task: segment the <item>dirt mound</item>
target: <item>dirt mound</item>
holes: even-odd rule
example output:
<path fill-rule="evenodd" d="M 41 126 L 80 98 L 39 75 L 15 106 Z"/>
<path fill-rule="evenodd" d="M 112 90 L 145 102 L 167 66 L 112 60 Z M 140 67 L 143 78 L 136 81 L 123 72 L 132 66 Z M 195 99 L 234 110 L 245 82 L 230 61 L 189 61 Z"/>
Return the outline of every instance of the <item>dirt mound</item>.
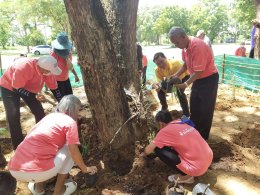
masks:
<path fill-rule="evenodd" d="M 259 95 L 245 91 L 237 91 L 236 94 L 232 93 L 229 86 L 223 85 L 219 85 L 218 96 L 212 129 L 210 135 L 208 142 L 213 151 L 214 155 L 213 163 L 206 174 L 195 179 L 195 183 L 190 185 L 182 185 L 190 191 L 198 182 L 206 184 L 210 182 L 212 191 L 217 195 L 250 194 L 260 194 L 259 176 L 260 163 L 260 131 L 259 126 L 260 108 Z M 90 186 L 86 184 L 86 176 L 75 166 L 70 173 L 72 178 L 78 183 L 78 190 L 74 194 L 104 195 L 121 194 L 147 194 L 152 195 L 165 194 L 168 185 L 167 176 L 178 172 L 168 167 L 157 158 L 153 159 L 146 159 L 140 156 L 145 146 L 153 137 L 157 129 L 152 116 L 147 122 L 148 126 L 146 139 L 141 139 L 135 143 L 135 153 L 128 156 L 124 156 L 101 145 L 98 139 L 96 127 L 92 120 L 91 114 L 83 88 L 78 88 L 73 91 L 82 101 L 84 105 L 79 117 L 78 124 L 82 145 L 81 150 L 87 165 L 97 165 L 98 169 L 97 179 L 96 183 Z M 23 110 L 21 122 L 24 129 L 29 130 L 34 123 L 34 119 L 25 106 Z M 156 101 L 156 92 L 147 93 L 149 98 L 144 97 L 146 109 L 159 109 L 159 105 Z M 3 151 L 8 161 L 12 153 L 12 147 L 10 138 L 1 138 L 0 142 Z M 17 187 L 16 194 L 21 195 L 30 195 L 26 183 L 18 182 Z M 47 95 L 48 100 L 43 105 L 47 112 L 51 112 L 54 101 L 51 97 Z M 5 124 L 5 117 L 2 103 L 0 101 L 0 125 Z M 55 177 L 47 184 L 47 195 L 52 193 L 55 182 Z M 173 109 L 172 115 L 177 117 L 181 116 L 181 111 Z"/>

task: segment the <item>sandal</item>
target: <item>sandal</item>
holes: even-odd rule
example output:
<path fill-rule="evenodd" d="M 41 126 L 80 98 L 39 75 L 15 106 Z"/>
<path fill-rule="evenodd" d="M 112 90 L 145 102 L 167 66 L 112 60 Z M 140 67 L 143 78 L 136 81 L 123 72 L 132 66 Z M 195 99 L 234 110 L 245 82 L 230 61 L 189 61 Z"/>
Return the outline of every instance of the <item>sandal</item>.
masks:
<path fill-rule="evenodd" d="M 45 194 L 45 191 L 40 192 L 36 192 L 35 189 L 35 183 L 29 182 L 28 187 L 32 194 L 35 195 L 41 195 Z"/>
<path fill-rule="evenodd" d="M 193 176 L 185 180 L 180 180 L 179 178 L 178 183 L 181 184 L 185 184 L 183 183 L 190 184 L 194 183 L 194 177 Z M 168 181 L 171 182 L 177 183 L 176 182 L 178 177 L 178 175 L 171 175 L 168 177 Z"/>
<path fill-rule="evenodd" d="M 66 187 L 66 189 L 63 195 L 69 195 L 76 191 L 77 187 L 77 183 L 74 181 L 69 181 L 71 182 L 67 182 L 64 184 Z"/>

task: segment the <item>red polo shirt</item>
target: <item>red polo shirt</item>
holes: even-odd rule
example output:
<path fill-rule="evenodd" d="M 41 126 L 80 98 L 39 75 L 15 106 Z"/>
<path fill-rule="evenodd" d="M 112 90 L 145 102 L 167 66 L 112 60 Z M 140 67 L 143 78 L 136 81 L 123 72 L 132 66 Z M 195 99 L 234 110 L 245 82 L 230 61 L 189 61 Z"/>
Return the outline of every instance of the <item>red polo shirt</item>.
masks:
<path fill-rule="evenodd" d="M 177 166 L 181 171 L 191 176 L 199 176 L 205 173 L 210 165 L 212 161 L 213 157 L 213 153 L 211 149 L 205 140 L 204 140 L 196 129 L 186 124 L 180 124 L 180 121 L 173 121 L 159 131 L 154 140 L 154 143 L 157 147 L 162 148 L 166 146 L 170 147 L 176 151 L 179 155 L 181 162 Z"/>
<path fill-rule="evenodd" d="M 14 61 L 12 65 L 8 67 L 8 68 L 0 79 L 0 86 L 1 86 L 12 91 L 13 88 L 17 89 L 19 88 L 23 88 L 33 93 L 37 93 L 41 91 L 44 84 L 45 82 L 47 86 L 47 87 L 51 89 L 56 89 L 57 87 L 57 83 L 55 78 L 53 75 L 45 76 L 40 73 L 37 67 L 38 67 L 37 63 L 38 59 L 31 59 L 24 57 L 25 58 L 20 58 Z"/>
<path fill-rule="evenodd" d="M 69 77 L 69 70 L 67 62 L 65 59 L 59 56 L 52 50 L 50 54 L 52 56 L 57 60 L 58 66 L 62 71 L 63 72 L 59 75 L 57 75 L 55 76 L 57 81 L 66 81 Z M 69 59 L 72 60 L 72 55 L 70 52 Z"/>
<path fill-rule="evenodd" d="M 193 37 L 189 37 L 189 45 L 187 49 L 183 49 L 182 52 L 182 58 L 186 65 L 189 73 L 192 74 L 197 71 L 202 71 L 202 73 L 199 78 L 199 79 L 207 77 L 213 74 L 218 72 L 218 71 L 214 63 L 214 58 L 213 53 L 210 47 L 209 47 L 201 40 L 197 38 Z"/>

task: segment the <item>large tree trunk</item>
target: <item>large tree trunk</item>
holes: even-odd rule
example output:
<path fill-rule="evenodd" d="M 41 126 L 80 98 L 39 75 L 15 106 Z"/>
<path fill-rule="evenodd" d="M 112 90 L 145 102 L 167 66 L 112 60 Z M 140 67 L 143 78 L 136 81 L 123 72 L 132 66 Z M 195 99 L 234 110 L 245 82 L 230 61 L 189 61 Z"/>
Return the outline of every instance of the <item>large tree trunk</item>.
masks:
<path fill-rule="evenodd" d="M 255 37 L 255 41 L 254 56 L 255 59 L 260 59 L 260 31 L 259 27 L 256 28 Z M 260 0 L 255 0 L 254 3 L 255 3 L 256 11 L 256 19 L 259 23 L 260 21 Z"/>
<path fill-rule="evenodd" d="M 93 118 L 97 125 L 97 132 L 102 143 L 106 146 L 112 141 L 111 147 L 115 149 L 121 148 L 126 145 L 130 146 L 134 146 L 135 132 L 135 127 L 130 120 L 124 125 L 123 124 L 130 118 L 134 118 L 129 108 L 126 94 L 124 88 L 129 90 L 138 97 L 140 90 L 140 79 L 137 72 L 136 63 L 136 20 L 137 16 L 138 0 L 64 0 L 72 30 L 72 37 L 76 46 L 78 54 L 78 62 L 81 67 L 85 89 L 93 116 Z M 115 137 L 116 131 L 124 126 Z"/>

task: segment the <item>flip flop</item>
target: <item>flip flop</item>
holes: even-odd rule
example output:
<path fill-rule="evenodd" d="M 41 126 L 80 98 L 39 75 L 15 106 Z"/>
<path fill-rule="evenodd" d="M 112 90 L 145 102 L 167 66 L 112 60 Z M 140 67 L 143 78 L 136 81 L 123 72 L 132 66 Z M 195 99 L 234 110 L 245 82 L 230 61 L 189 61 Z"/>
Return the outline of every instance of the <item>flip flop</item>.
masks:
<path fill-rule="evenodd" d="M 45 194 L 45 191 L 40 192 L 36 192 L 35 189 L 35 183 L 29 182 L 28 187 L 32 194 L 35 195 L 41 195 Z"/>
<path fill-rule="evenodd" d="M 189 184 L 195 183 L 194 182 L 194 177 L 191 177 L 185 180 L 180 180 L 179 178 L 178 183 L 181 184 L 186 184 L 184 183 Z M 178 176 L 176 175 L 171 175 L 168 177 L 168 181 L 171 182 L 172 182 L 176 183 Z"/>
<path fill-rule="evenodd" d="M 77 187 L 77 183 L 74 181 L 69 181 L 71 182 L 67 182 L 64 184 L 66 187 L 66 189 L 63 195 L 69 195 L 76 191 Z"/>

